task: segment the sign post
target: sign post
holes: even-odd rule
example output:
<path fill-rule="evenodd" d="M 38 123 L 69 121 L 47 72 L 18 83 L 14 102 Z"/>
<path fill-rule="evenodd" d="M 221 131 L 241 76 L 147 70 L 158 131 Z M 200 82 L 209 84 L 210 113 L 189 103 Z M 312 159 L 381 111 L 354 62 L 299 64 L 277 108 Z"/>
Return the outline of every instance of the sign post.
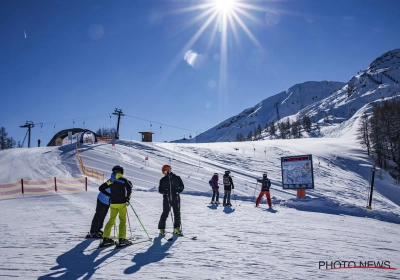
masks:
<path fill-rule="evenodd" d="M 313 167 L 312 160 L 312 155 L 301 155 L 299 156 L 295 156 L 281 157 L 282 185 L 283 189 L 292 189 L 297 190 L 297 198 L 302 198 L 306 196 L 306 189 L 314 189 Z"/>

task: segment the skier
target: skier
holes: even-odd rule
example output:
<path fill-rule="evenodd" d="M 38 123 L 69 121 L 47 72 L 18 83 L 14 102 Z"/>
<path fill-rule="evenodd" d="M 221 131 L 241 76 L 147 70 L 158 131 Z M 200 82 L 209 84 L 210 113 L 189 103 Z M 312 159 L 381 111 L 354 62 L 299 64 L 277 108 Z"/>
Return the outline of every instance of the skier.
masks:
<path fill-rule="evenodd" d="M 85 237 L 88 238 L 102 238 L 103 233 L 101 230 L 103 226 L 105 218 L 108 212 L 110 205 L 110 196 L 105 195 L 101 192 L 98 193 L 97 200 L 96 211 L 91 224 L 90 233 Z M 110 188 L 106 188 L 106 192 L 110 193 Z"/>
<path fill-rule="evenodd" d="M 111 230 L 116 221 L 116 217 L 119 216 L 119 225 L 118 236 L 119 240 L 118 245 L 120 246 L 132 244 L 129 240 L 125 239 L 126 235 L 126 225 L 127 205 L 130 199 L 132 191 L 132 185 L 130 181 L 123 177 L 124 168 L 118 165 L 113 167 L 111 177 L 108 181 L 104 183 L 99 187 L 99 191 L 106 195 L 110 195 L 110 217 L 104 229 L 103 237 L 103 241 L 100 245 L 101 247 L 111 245 L 115 243 L 113 239 L 110 240 Z M 109 187 L 110 192 L 106 192 Z"/>
<path fill-rule="evenodd" d="M 271 183 L 267 176 L 267 173 L 264 173 L 262 179 L 256 179 L 258 180 L 256 181 L 261 183 L 261 191 L 256 201 L 256 207 L 258 207 L 261 200 L 265 193 L 269 208 L 272 208 L 271 198 L 270 197 L 270 193 L 269 189 L 271 185 Z"/>
<path fill-rule="evenodd" d="M 224 193 L 223 206 L 232 206 L 232 203 L 231 205 L 230 200 L 231 190 L 234 189 L 234 185 L 231 177 L 230 176 L 230 171 L 225 171 L 225 174 L 223 175 Z"/>
<path fill-rule="evenodd" d="M 209 181 L 211 188 L 212 186 L 213 194 L 211 204 L 219 204 L 219 187 L 218 182 L 219 176 L 218 178 L 218 173 L 214 173 L 214 174 L 210 181 Z"/>
<path fill-rule="evenodd" d="M 166 220 L 169 214 L 172 206 L 174 214 L 174 221 L 173 219 L 174 227 L 174 233 L 178 235 L 182 235 L 181 228 L 180 230 L 181 225 L 180 204 L 180 198 L 179 194 L 184 190 L 184 185 L 180 177 L 171 172 L 171 165 L 164 165 L 162 168 L 162 172 L 164 175 L 164 177 L 160 179 L 158 191 L 163 195 L 163 211 L 160 218 L 158 226 L 161 235 L 165 235 Z"/>
<path fill-rule="evenodd" d="M 38 147 L 40 147 L 41 140 L 39 138 L 37 142 L 38 143 Z"/>

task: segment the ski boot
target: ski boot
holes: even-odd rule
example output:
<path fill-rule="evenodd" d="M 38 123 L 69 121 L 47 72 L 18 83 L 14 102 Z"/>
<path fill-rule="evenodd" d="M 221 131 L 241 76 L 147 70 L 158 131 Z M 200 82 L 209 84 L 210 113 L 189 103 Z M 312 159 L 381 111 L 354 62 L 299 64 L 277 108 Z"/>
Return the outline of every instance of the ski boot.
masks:
<path fill-rule="evenodd" d="M 166 232 L 165 233 L 165 229 L 159 229 L 159 235 L 165 236 Z"/>
<path fill-rule="evenodd" d="M 115 244 L 115 241 L 113 239 L 107 238 L 103 238 L 102 242 L 100 243 L 99 247 L 105 247 L 110 246 Z"/>
<path fill-rule="evenodd" d="M 96 233 L 87 233 L 89 234 L 85 237 L 88 238 L 102 238 L 102 233 L 98 232 L 94 232 Z"/>
<path fill-rule="evenodd" d="M 174 234 L 179 236 L 183 236 L 183 234 L 179 227 L 175 228 L 174 229 Z"/>
<path fill-rule="evenodd" d="M 121 247 L 125 246 L 132 245 L 132 242 L 126 239 L 122 238 L 120 238 L 118 244 L 117 242 L 117 247 Z"/>

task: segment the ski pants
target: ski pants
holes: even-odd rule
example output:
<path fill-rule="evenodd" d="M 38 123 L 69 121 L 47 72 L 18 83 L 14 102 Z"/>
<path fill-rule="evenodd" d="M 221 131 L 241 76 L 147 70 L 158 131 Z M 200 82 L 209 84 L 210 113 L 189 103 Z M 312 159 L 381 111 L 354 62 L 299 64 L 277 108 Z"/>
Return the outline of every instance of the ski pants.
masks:
<path fill-rule="evenodd" d="M 228 192 L 228 190 L 224 190 L 224 192 L 223 205 L 228 204 L 230 204 L 230 197 L 231 193 L 230 189 Z"/>
<path fill-rule="evenodd" d="M 172 208 L 174 213 L 174 221 L 173 219 L 174 224 L 174 228 L 180 228 L 181 224 L 180 205 L 180 198 L 178 193 L 173 201 L 169 200 L 168 195 L 163 195 L 163 211 L 160 218 L 158 226 L 158 229 L 165 229 L 166 225 L 166 221 L 170 212 L 171 207 Z"/>
<path fill-rule="evenodd" d="M 270 196 L 270 192 L 268 191 L 261 191 L 256 201 L 256 205 L 258 206 L 261 200 L 265 193 L 268 204 L 269 207 L 272 207 L 272 204 Z"/>
<path fill-rule="evenodd" d="M 212 201 L 217 201 L 218 203 L 219 199 L 219 188 L 215 188 L 214 190 L 213 188 L 213 192 Z"/>
<path fill-rule="evenodd" d="M 125 238 L 126 236 L 126 225 L 127 207 L 125 203 L 121 204 L 111 204 L 110 207 L 110 218 L 106 225 L 104 229 L 103 238 L 110 238 L 111 232 L 111 230 L 114 225 L 116 221 L 116 217 L 119 216 L 119 223 L 118 238 Z"/>
<path fill-rule="evenodd" d="M 100 231 L 103 227 L 104 221 L 107 214 L 110 206 L 101 202 L 98 198 L 97 200 L 96 211 L 91 224 L 90 233 L 96 233 Z"/>

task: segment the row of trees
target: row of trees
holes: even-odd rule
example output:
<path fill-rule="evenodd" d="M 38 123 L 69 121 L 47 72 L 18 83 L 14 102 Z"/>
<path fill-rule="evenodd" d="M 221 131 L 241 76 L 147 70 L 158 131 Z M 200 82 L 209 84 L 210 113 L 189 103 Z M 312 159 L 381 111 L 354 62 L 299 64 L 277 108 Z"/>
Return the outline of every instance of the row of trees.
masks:
<path fill-rule="evenodd" d="M 117 131 L 116 128 L 110 128 L 102 127 L 104 128 L 99 128 L 96 132 L 96 134 L 100 137 L 107 137 L 112 138 L 116 135 Z"/>
<path fill-rule="evenodd" d="M 308 132 L 311 131 L 311 120 L 309 116 L 305 115 L 303 117 L 291 122 L 289 118 L 284 121 L 279 122 L 275 123 L 276 122 L 271 121 L 266 124 L 264 128 L 264 132 L 266 132 L 270 135 L 274 135 L 278 132 L 281 139 L 301 138 L 301 130 L 303 129 Z M 251 131 L 245 136 L 241 133 L 237 133 L 236 141 L 240 142 L 243 141 L 253 141 L 261 138 L 261 135 L 263 131 L 260 124 L 252 131 Z"/>
<path fill-rule="evenodd" d="M 12 148 L 16 147 L 16 143 L 14 139 L 12 137 L 8 137 L 8 133 L 7 133 L 5 128 L 3 127 L 1 127 L 0 130 L 0 150 L 3 150 Z M 20 146 L 19 144 L 18 146 Z"/>
<path fill-rule="evenodd" d="M 378 167 L 388 170 L 391 175 L 398 180 L 400 177 L 400 101 L 385 101 L 373 107 L 371 117 L 364 113 L 361 119 L 360 126 L 358 129 L 358 137 L 359 141 L 367 150 L 368 155 L 373 155 L 375 158 L 375 162 Z"/>

